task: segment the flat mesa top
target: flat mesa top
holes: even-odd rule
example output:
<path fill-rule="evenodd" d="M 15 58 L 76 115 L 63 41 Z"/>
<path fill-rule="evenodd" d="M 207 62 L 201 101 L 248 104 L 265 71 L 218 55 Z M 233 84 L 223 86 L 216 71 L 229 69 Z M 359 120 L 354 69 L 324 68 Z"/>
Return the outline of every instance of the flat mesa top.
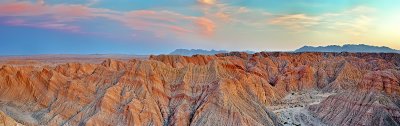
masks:
<path fill-rule="evenodd" d="M 36 55 L 32 56 L 0 56 L 0 66 L 3 65 L 39 65 L 37 66 L 44 65 L 55 65 L 59 64 L 72 62 L 87 63 L 100 63 L 107 59 L 114 59 L 123 61 L 127 61 L 133 59 L 146 59 L 149 57 L 146 55 Z"/>

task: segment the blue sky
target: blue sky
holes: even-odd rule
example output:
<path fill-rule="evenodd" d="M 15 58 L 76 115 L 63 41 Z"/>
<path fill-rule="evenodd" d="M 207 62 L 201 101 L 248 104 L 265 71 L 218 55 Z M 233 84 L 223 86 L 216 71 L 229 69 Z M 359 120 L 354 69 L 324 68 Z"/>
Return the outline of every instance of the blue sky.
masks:
<path fill-rule="evenodd" d="M 400 50 L 400 22 L 400 9 L 395 5 L 400 5 L 400 1 L 392 0 L 338 0 L 332 1 L 310 0 L 290 0 L 286 1 L 268 0 L 119 0 L 115 1 L 97 0 L 8 0 L 2 0 L 0 4 L 0 43 L 0 55 L 64 54 L 154 54 L 167 53 L 179 48 L 191 48 L 237 50 L 272 51 L 284 51 L 293 50 L 305 45 L 320 45 L 365 44 L 390 47 Z"/>

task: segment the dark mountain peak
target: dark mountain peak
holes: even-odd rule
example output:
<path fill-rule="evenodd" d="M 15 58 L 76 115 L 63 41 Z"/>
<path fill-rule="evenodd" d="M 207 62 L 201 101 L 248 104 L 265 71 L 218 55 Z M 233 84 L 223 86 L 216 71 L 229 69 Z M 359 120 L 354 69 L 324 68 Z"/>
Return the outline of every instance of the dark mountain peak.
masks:
<path fill-rule="evenodd" d="M 338 45 L 319 46 L 316 47 L 312 46 L 304 46 L 294 51 L 297 52 L 366 52 L 385 53 L 400 53 L 400 50 L 391 49 L 391 48 L 383 46 L 374 46 L 363 44 L 346 44 L 342 46 Z"/>

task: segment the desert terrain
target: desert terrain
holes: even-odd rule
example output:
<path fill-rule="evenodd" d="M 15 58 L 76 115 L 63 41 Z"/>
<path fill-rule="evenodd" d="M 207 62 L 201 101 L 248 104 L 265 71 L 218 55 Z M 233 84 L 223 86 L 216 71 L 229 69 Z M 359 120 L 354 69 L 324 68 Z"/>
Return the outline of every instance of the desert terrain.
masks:
<path fill-rule="evenodd" d="M 169 55 L 136 56 L 98 55 L 78 55 L 4 56 L 0 58 L 0 125 L 154 125 L 158 126 L 175 125 L 202 125 L 229 125 L 304 126 L 335 126 L 339 125 L 350 126 L 360 125 L 375 126 L 400 125 L 400 54 L 390 53 L 326 53 L 320 52 L 308 53 L 260 52 L 252 54 L 241 52 L 232 52 L 213 55 L 197 55 L 191 56 Z"/>

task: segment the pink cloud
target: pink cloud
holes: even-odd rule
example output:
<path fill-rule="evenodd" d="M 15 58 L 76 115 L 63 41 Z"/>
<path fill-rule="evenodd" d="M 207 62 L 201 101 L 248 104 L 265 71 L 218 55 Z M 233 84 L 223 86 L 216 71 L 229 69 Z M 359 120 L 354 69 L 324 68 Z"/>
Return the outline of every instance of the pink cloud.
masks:
<path fill-rule="evenodd" d="M 70 17 L 88 17 L 93 16 L 92 13 L 92 9 L 82 5 L 58 5 L 47 8 L 49 13 L 56 15 L 61 14 L 59 15 Z"/>
<path fill-rule="evenodd" d="M 0 16 L 30 16 L 51 15 L 58 15 L 66 17 L 86 17 L 91 16 L 92 12 L 91 12 L 93 9 L 86 6 L 80 5 L 66 5 L 68 4 L 52 5 L 38 4 L 27 2 L 12 2 L 14 3 L 10 3 L 0 4 Z"/>
<path fill-rule="evenodd" d="M 168 27 L 174 31 L 185 33 L 189 33 L 193 32 L 189 30 L 178 26 L 170 26 Z"/>
<path fill-rule="evenodd" d="M 57 5 L 47 5 L 42 1 L 38 1 L 38 3 L 23 2 L 19 2 L 5 3 L 0 5 L 0 16 L 19 17 L 35 17 L 39 18 L 40 17 L 42 21 L 33 20 L 29 20 L 29 18 L 25 18 L 24 20 L 20 19 L 12 19 L 4 22 L 9 25 L 22 26 L 39 28 L 48 29 L 54 29 L 71 32 L 80 32 L 79 26 L 75 26 L 68 23 L 76 20 L 80 18 L 88 18 L 92 16 L 92 10 L 86 6 L 78 5 L 63 5 L 65 4 Z"/>
<path fill-rule="evenodd" d="M 34 26 L 40 28 L 53 29 L 66 31 L 73 32 L 78 32 L 82 31 L 80 29 L 80 27 L 76 26 L 72 26 L 67 24 L 57 23 L 43 23 L 41 24 L 37 24 Z"/>
<path fill-rule="evenodd" d="M 37 23 L 33 22 L 28 22 L 24 20 L 20 19 L 12 19 L 4 22 L 6 24 L 14 26 L 19 26 L 32 27 L 36 28 L 51 29 L 65 31 L 78 33 L 82 33 L 80 29 L 80 27 L 70 25 L 61 23 L 47 22 L 41 22 Z"/>
<path fill-rule="evenodd" d="M 231 15 L 228 14 L 223 12 L 219 12 L 215 14 L 216 17 L 225 21 L 227 21 L 231 20 Z"/>
<path fill-rule="evenodd" d="M 215 25 L 212 21 L 208 19 L 203 17 L 199 17 L 183 15 L 178 13 L 167 11 L 163 11 L 141 10 L 132 11 L 123 13 L 117 14 L 119 15 L 111 14 L 104 14 L 100 16 L 113 20 L 118 21 L 131 28 L 137 30 L 148 31 L 153 32 L 156 36 L 160 37 L 164 36 L 168 34 L 175 34 L 180 35 L 184 34 L 201 35 L 210 35 L 214 32 Z M 201 34 L 195 34 L 199 32 Z"/>
<path fill-rule="evenodd" d="M 9 20 L 6 24 L 32 27 L 48 29 L 54 29 L 75 32 L 82 30 L 79 26 L 73 25 L 73 22 L 79 21 L 85 19 L 104 18 L 121 23 L 131 29 L 152 32 L 156 35 L 162 35 L 173 34 L 180 35 L 184 34 L 199 35 L 211 35 L 216 27 L 213 21 L 204 17 L 189 16 L 178 13 L 167 11 L 141 10 L 137 10 L 126 12 L 110 10 L 108 9 L 92 8 L 86 5 L 59 4 L 51 5 L 44 3 L 44 1 L 38 1 L 38 3 L 26 2 L 14 2 L 2 4 L 0 6 L 0 16 L 21 17 L 29 17 L 22 20 Z M 203 0 L 202 2 L 209 4 L 215 3 L 215 0 Z M 28 20 L 32 18 L 41 18 L 44 20 L 39 22 L 38 21 Z"/>
<path fill-rule="evenodd" d="M 15 3 L 10 3 L 0 4 L 0 15 L 3 16 L 26 16 L 39 15 L 42 13 L 43 9 L 41 6 L 34 4 L 33 4 L 26 2 L 17 2 Z"/>
<path fill-rule="evenodd" d="M 199 18 L 195 20 L 195 23 L 202 29 L 202 33 L 207 34 L 205 35 L 210 35 L 214 33 L 216 26 L 214 22 L 206 18 Z"/>

